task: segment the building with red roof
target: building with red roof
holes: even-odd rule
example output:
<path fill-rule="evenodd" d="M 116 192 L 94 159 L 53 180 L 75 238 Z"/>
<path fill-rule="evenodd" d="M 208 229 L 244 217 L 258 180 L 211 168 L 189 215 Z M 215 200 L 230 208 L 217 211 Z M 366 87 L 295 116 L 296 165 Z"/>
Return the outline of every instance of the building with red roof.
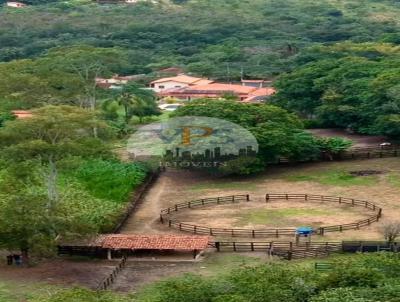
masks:
<path fill-rule="evenodd" d="M 172 89 L 177 89 L 184 88 L 197 85 L 203 85 L 213 83 L 213 82 L 214 81 L 203 78 L 194 77 L 183 74 L 177 76 L 171 77 L 162 78 L 151 82 L 150 87 L 156 92 L 160 92 Z"/>
<path fill-rule="evenodd" d="M 23 119 L 32 117 L 33 115 L 30 111 L 26 110 L 15 110 L 11 111 L 13 115 L 15 115 L 17 119 Z"/>
<path fill-rule="evenodd" d="M 158 93 L 160 97 L 171 97 L 184 100 L 191 100 L 201 98 L 220 98 L 226 95 L 233 95 L 239 98 L 240 101 L 245 102 L 259 102 L 264 100 L 269 97 L 275 93 L 275 89 L 270 87 L 263 88 L 233 84 L 215 83 L 209 83 L 207 84 L 202 84 L 190 86 L 182 88 L 179 88 L 164 90 Z"/>
<path fill-rule="evenodd" d="M 150 253 L 151 252 L 171 252 L 175 251 L 192 253 L 195 258 L 198 254 L 198 253 L 206 249 L 210 242 L 210 236 L 204 236 L 172 235 L 146 235 L 124 234 L 109 234 L 105 235 L 101 235 L 84 242 L 65 243 L 59 247 L 59 250 L 67 251 L 67 253 L 71 255 L 77 252 L 78 254 L 83 255 L 94 252 L 99 255 L 103 255 L 106 253 L 108 258 L 111 259 L 113 255 L 134 255 L 140 252 Z"/>

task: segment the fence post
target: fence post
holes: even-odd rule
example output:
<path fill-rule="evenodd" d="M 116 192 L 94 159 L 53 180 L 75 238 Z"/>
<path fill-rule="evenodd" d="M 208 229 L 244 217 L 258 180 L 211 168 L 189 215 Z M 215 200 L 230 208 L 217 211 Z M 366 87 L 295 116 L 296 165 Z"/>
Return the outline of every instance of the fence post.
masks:
<path fill-rule="evenodd" d="M 217 250 L 217 252 L 220 252 L 220 242 L 215 242 L 215 246 Z"/>
<path fill-rule="evenodd" d="M 252 237 L 255 238 L 255 230 L 252 230 Z"/>
<path fill-rule="evenodd" d="M 171 229 L 172 226 L 172 221 L 170 220 L 168 220 L 168 224 Z"/>
<path fill-rule="evenodd" d="M 176 204 L 175 206 L 175 210 L 177 213 L 178 209 L 178 206 Z"/>
<path fill-rule="evenodd" d="M 209 230 L 211 236 L 213 236 L 213 232 L 211 227 Z"/>
<path fill-rule="evenodd" d="M 254 244 L 255 243 L 251 242 L 251 251 L 254 251 Z"/>
<path fill-rule="evenodd" d="M 164 222 L 162 214 L 160 214 L 160 221 L 163 225 Z"/>
<path fill-rule="evenodd" d="M 236 253 L 237 248 L 236 250 L 236 244 L 237 243 L 233 242 L 233 249 Z"/>
<path fill-rule="evenodd" d="M 286 194 L 286 200 L 288 200 L 288 194 Z"/>
<path fill-rule="evenodd" d="M 188 208 L 191 208 L 191 202 L 189 200 L 188 204 Z"/>
<path fill-rule="evenodd" d="M 276 229 L 276 238 L 279 238 L 279 229 Z"/>
<path fill-rule="evenodd" d="M 382 216 L 382 209 L 380 208 L 378 212 L 378 216 L 375 218 L 377 218 L 377 222 Z"/>
<path fill-rule="evenodd" d="M 232 197 L 232 201 L 234 204 L 235 200 L 235 195 L 233 195 Z"/>
<path fill-rule="evenodd" d="M 269 201 L 269 194 L 266 194 L 266 203 L 270 202 Z"/>
<path fill-rule="evenodd" d="M 248 193 L 246 196 L 246 200 L 249 201 L 250 201 L 250 195 Z"/>
<path fill-rule="evenodd" d="M 356 200 L 352 199 L 352 204 L 353 208 L 355 205 L 355 201 Z"/>
<path fill-rule="evenodd" d="M 198 233 L 197 232 L 197 227 L 195 224 L 193 230 L 194 234 Z"/>

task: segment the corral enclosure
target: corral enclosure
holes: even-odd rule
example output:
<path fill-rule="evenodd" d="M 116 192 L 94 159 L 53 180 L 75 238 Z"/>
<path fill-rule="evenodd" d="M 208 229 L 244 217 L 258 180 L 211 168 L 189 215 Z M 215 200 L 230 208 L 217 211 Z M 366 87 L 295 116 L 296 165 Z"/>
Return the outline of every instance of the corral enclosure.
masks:
<path fill-rule="evenodd" d="M 383 208 L 383 216 L 381 221 L 362 228 L 358 230 L 349 230 L 341 232 L 329 233 L 322 236 L 314 236 L 313 240 L 329 241 L 348 240 L 363 240 L 382 239 L 381 227 L 384 221 L 397 219 L 400 214 L 400 161 L 396 158 L 303 164 L 292 167 L 272 167 L 264 174 L 245 179 L 239 178 L 214 178 L 208 175 L 192 171 L 174 170 L 169 170 L 162 175 L 152 188 L 139 208 L 122 231 L 124 233 L 138 233 L 143 232 L 158 233 L 179 232 L 159 223 L 160 210 L 172 206 L 177 203 L 204 198 L 240 194 L 248 194 L 252 196 L 250 202 L 245 202 L 192 209 L 188 211 L 178 212 L 176 217 L 187 223 L 206 224 L 214 227 L 255 228 L 260 229 L 270 227 L 295 227 L 307 225 L 314 226 L 338 224 L 348 221 L 362 219 L 368 216 L 369 212 L 361 208 L 320 202 L 276 201 L 266 204 L 264 199 L 266 193 L 312 194 L 330 196 L 339 196 L 369 201 Z M 353 172 L 372 170 L 381 172 L 372 175 L 362 173 L 358 174 Z"/>

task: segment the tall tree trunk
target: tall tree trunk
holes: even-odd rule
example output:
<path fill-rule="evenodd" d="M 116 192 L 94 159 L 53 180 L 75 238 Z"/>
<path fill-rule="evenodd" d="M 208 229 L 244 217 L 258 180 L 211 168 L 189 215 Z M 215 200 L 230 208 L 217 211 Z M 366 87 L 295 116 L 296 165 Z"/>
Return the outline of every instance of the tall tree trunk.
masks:
<path fill-rule="evenodd" d="M 92 111 L 95 111 L 96 109 L 96 97 L 97 96 L 93 95 L 89 97 L 90 107 Z M 93 135 L 96 139 L 98 136 L 98 129 L 95 125 L 95 127 L 93 127 Z"/>
<path fill-rule="evenodd" d="M 48 196 L 49 204 L 49 209 L 52 209 L 53 205 L 58 201 L 59 196 L 57 188 L 57 182 L 58 174 L 56 165 L 53 158 L 51 156 L 49 159 L 49 171 L 47 179 Z"/>

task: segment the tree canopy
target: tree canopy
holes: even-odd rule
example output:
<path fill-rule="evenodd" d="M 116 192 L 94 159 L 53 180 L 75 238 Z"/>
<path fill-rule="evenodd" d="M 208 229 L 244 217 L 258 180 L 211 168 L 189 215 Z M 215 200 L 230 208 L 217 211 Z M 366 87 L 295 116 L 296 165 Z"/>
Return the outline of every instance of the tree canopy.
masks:
<path fill-rule="evenodd" d="M 311 48 L 306 55 L 307 59 L 302 66 L 290 73 L 282 75 L 276 83 L 278 92 L 274 98 L 275 103 L 298 113 L 304 117 L 314 119 L 322 126 L 348 128 L 358 132 L 370 134 L 382 134 L 395 137 L 400 137 L 400 106 L 399 89 L 400 47 L 388 44 L 370 43 L 364 44 L 345 43 L 332 46 Z"/>

